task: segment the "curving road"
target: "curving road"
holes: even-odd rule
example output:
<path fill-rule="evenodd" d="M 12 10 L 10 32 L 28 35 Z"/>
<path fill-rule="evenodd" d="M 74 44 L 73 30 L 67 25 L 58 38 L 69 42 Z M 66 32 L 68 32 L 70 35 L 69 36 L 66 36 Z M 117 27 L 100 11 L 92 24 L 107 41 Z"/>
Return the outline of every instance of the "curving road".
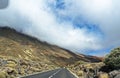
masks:
<path fill-rule="evenodd" d="M 62 69 L 58 69 L 50 71 L 37 74 L 27 76 L 23 77 L 20 78 L 77 78 L 66 69 L 60 68 Z"/>

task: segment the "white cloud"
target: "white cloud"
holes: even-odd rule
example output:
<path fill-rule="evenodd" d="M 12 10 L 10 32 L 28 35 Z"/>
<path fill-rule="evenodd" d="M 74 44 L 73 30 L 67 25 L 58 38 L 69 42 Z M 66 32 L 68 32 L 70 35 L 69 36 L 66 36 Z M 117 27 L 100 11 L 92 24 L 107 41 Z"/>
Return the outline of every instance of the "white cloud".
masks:
<path fill-rule="evenodd" d="M 58 16 L 57 18 L 51 9 L 51 8 L 47 6 L 47 3 L 55 3 L 55 0 L 49 0 L 51 1 L 43 0 L 20 0 L 14 1 L 16 0 L 11 0 L 9 7 L 10 8 L 8 8 L 4 10 L 0 10 L 0 24 L 1 26 L 6 25 L 16 29 L 16 30 L 21 31 L 26 34 L 36 37 L 41 40 L 44 41 L 46 41 L 52 44 L 58 45 L 64 48 L 66 48 L 73 51 L 77 51 L 77 52 L 91 49 L 94 50 L 102 49 L 103 47 L 115 45 L 120 42 L 119 40 L 120 36 L 119 31 L 120 25 L 119 21 L 120 13 L 119 9 L 120 11 L 119 5 L 120 1 L 106 0 L 91 0 L 93 1 L 85 0 L 65 0 L 66 5 L 66 9 L 64 10 L 59 10 L 58 13 L 65 16 L 70 16 L 74 19 L 77 17 L 75 16 L 80 16 L 80 15 L 86 19 L 91 23 L 99 25 L 99 26 L 105 35 L 105 40 L 101 40 L 104 38 L 100 38 L 99 35 L 100 34 L 96 35 L 97 34 L 93 32 L 89 32 L 89 34 L 86 29 L 82 29 L 78 28 L 75 29 L 71 23 L 67 21 L 61 22 L 58 21 Z"/>
<path fill-rule="evenodd" d="M 115 46 L 113 47 L 119 46 L 120 42 L 119 37 L 120 39 L 119 29 L 120 31 L 120 21 L 119 23 L 120 17 L 120 4 L 119 6 L 120 1 L 116 0 L 70 0 L 72 1 L 67 0 L 65 1 L 70 3 L 69 4 L 71 3 L 72 4 L 68 10 L 71 11 L 69 15 L 71 15 L 71 16 L 75 14 L 79 16 L 80 15 L 82 16 L 90 22 L 98 25 L 99 27 L 103 32 L 105 36 L 104 37 L 104 41 L 103 39 L 101 45 L 106 48 L 106 47 Z"/>

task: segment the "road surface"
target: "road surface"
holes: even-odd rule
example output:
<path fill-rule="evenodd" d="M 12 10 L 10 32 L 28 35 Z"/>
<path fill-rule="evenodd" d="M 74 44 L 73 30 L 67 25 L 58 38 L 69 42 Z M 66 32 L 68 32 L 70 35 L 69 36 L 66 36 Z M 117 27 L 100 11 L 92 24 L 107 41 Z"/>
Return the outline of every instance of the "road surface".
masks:
<path fill-rule="evenodd" d="M 62 69 L 58 69 L 50 71 L 37 74 L 27 76 L 23 77 L 20 78 L 77 78 L 66 69 L 60 68 Z"/>

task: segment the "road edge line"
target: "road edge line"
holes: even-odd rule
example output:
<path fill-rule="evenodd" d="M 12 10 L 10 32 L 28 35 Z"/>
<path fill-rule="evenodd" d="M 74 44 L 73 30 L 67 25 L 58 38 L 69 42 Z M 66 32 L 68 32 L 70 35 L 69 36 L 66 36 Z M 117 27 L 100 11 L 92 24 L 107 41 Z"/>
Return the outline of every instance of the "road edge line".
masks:
<path fill-rule="evenodd" d="M 62 70 L 61 69 L 59 70 L 58 71 L 54 73 L 50 76 L 47 78 L 52 78 L 53 77 L 58 73 Z"/>
<path fill-rule="evenodd" d="M 77 78 L 79 78 L 77 75 L 68 69 L 67 70 Z"/>

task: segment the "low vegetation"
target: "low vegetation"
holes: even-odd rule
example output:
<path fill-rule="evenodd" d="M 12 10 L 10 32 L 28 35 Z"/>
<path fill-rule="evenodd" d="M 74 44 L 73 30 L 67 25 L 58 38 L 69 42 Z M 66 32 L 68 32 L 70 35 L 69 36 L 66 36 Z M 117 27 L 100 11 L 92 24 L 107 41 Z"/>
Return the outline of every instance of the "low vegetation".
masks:
<path fill-rule="evenodd" d="M 69 70 L 70 70 L 76 74 L 79 78 L 120 78 L 120 48 L 116 48 L 114 49 L 109 53 L 111 54 L 106 55 L 106 56 L 103 61 L 104 62 L 94 63 L 90 63 L 82 61 L 79 61 L 75 63 L 72 65 L 68 66 Z"/>
<path fill-rule="evenodd" d="M 35 73 L 42 72 L 55 69 L 61 67 L 65 67 L 70 70 L 81 78 L 100 76 L 102 78 L 107 78 L 108 73 L 102 72 L 101 74 L 100 68 L 104 66 L 104 63 L 103 63 L 99 61 L 103 58 L 99 58 L 94 56 L 89 56 L 81 54 L 77 54 L 73 53 L 72 52 L 54 45 L 51 45 L 45 42 L 42 42 L 36 39 L 26 35 L 22 34 L 19 33 L 12 29 L 8 28 L 0 28 L 0 78 L 13 78 L 27 75 Z M 101 63 L 95 63 L 95 62 L 99 62 Z M 101 76 L 102 75 L 104 76 Z"/>
<path fill-rule="evenodd" d="M 94 56 L 89 56 L 81 54 L 77 54 L 73 53 L 72 52 L 54 45 L 51 45 L 45 42 L 42 42 L 36 39 L 26 35 L 22 34 L 19 33 L 12 29 L 8 28 L 0 28 L 0 78 L 14 78 L 31 74 L 35 73 L 42 72 L 50 70 L 53 70 L 60 67 L 64 67 L 68 69 L 74 73 L 81 78 L 114 78 L 116 75 L 117 77 L 120 72 L 120 48 L 117 48 L 111 51 L 111 53 L 106 56 L 104 60 L 104 62 L 99 62 L 104 59 Z M 119 76 L 118 78 L 120 78 Z M 95 63 L 96 62 L 98 63 Z"/>
<path fill-rule="evenodd" d="M 114 69 L 120 69 L 120 48 L 114 48 L 116 49 L 112 50 L 110 54 L 106 56 L 105 60 L 104 61 L 104 62 L 109 68 Z"/>
<path fill-rule="evenodd" d="M 52 70 L 57 68 L 59 67 L 51 64 L 48 64 L 43 62 L 37 61 L 28 60 L 24 59 L 9 59 L 9 57 L 5 57 L 7 58 L 6 60 L 4 56 L 3 59 L 1 55 L 0 58 L 0 78 L 6 78 L 11 77 L 9 78 L 14 78 L 27 75 L 29 74 L 33 74 L 34 73 L 47 71 Z"/>
<path fill-rule="evenodd" d="M 72 72 L 75 73 L 79 78 L 109 78 L 109 77 L 107 77 L 108 76 L 108 74 L 104 72 L 100 71 L 100 69 L 101 67 L 104 66 L 104 63 L 100 62 L 99 63 L 88 63 L 88 62 L 85 62 L 84 63 L 82 62 L 81 64 L 80 63 L 76 65 L 76 64 L 70 65 L 70 66 L 68 66 L 68 69 L 71 70 Z M 106 76 L 106 77 L 105 77 Z"/>
<path fill-rule="evenodd" d="M 118 74 L 120 73 L 119 68 L 120 70 L 120 48 L 117 48 L 111 51 L 111 53 L 106 56 L 104 60 L 104 64 L 103 62 L 99 62 L 104 59 L 94 56 L 89 56 L 81 54 L 77 54 L 73 53 L 72 52 L 54 45 L 51 45 L 45 42 L 42 42 L 36 39 L 31 37 L 17 32 L 13 29 L 7 28 L 0 28 L 0 78 L 14 78 L 31 74 L 35 73 L 42 72 L 50 70 L 53 70 L 60 67 L 64 67 L 68 69 L 74 73 L 81 78 L 114 78 Z M 119 76 L 118 78 L 120 78 Z M 95 63 L 96 62 L 98 63 Z"/>

